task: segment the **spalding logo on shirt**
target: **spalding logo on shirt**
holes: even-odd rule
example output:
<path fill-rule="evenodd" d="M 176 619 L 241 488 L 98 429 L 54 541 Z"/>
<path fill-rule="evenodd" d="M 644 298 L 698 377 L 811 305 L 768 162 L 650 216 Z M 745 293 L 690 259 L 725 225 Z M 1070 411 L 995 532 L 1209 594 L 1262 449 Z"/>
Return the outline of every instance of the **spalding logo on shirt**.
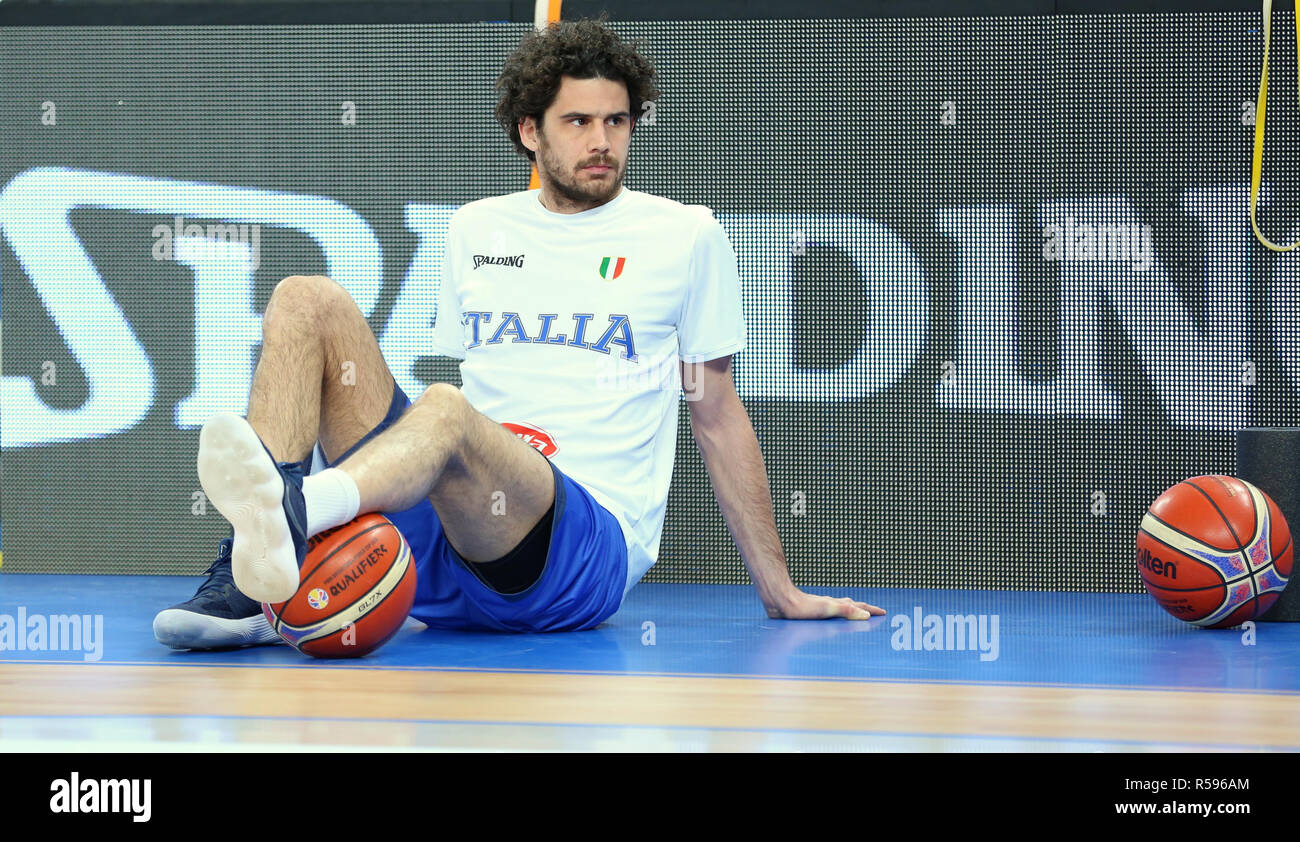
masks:
<path fill-rule="evenodd" d="M 477 254 L 473 255 L 474 270 L 485 264 L 519 268 L 523 268 L 525 255 L 505 256 L 482 255 Z"/>
<path fill-rule="evenodd" d="M 539 427 L 524 423 L 503 422 L 502 426 L 514 434 L 527 444 L 538 450 L 545 456 L 549 458 L 559 451 L 550 433 Z"/>

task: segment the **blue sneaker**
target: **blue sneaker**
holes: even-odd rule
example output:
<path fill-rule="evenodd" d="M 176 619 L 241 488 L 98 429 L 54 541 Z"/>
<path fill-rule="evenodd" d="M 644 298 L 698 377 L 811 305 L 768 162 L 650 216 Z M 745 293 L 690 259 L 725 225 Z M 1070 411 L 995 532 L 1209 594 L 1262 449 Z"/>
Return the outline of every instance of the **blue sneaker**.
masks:
<path fill-rule="evenodd" d="M 246 420 L 229 412 L 212 416 L 202 428 L 197 461 L 198 477 L 209 500 L 234 527 L 231 563 L 234 585 L 254 601 L 276 603 L 286 601 L 299 589 L 300 569 L 307 551 L 307 528 L 305 504 L 302 492 L 303 468 L 300 463 L 276 463 Z"/>
<path fill-rule="evenodd" d="M 206 571 L 207 578 L 191 600 L 167 608 L 157 614 L 153 623 L 154 634 L 159 643 L 175 649 L 210 649 L 281 643 L 282 639 L 272 628 L 262 612 L 261 605 L 243 594 L 235 587 L 231 572 L 231 539 L 224 539 L 221 543 L 218 558 Z"/>

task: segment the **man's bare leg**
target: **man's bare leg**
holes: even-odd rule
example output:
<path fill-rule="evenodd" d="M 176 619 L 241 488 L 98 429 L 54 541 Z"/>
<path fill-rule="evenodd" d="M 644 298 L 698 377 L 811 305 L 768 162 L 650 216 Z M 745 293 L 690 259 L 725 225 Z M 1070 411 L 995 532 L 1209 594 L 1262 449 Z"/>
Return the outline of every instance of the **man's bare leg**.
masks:
<path fill-rule="evenodd" d="M 438 514 L 448 541 L 469 562 L 492 562 L 509 553 L 534 528 L 554 501 L 554 474 L 543 457 L 506 430 L 472 408 L 458 389 L 447 384 L 434 384 L 390 428 L 372 439 L 335 468 L 352 482 L 359 493 L 358 512 L 406 510 L 427 497 Z M 199 475 L 211 500 L 236 529 L 232 564 L 237 586 L 251 598 L 272 603 L 288 599 L 297 588 L 297 576 L 307 533 L 305 518 L 295 511 L 282 474 L 267 455 L 252 427 L 242 417 L 217 413 L 205 424 L 200 438 Z M 240 540 L 247 549 L 240 555 Z"/>
<path fill-rule="evenodd" d="M 263 349 L 250 395 L 248 421 L 223 412 L 210 418 L 201 432 L 197 471 L 209 499 L 233 525 L 232 570 L 237 587 L 254 600 L 275 602 L 289 598 L 298 587 L 298 567 L 305 545 L 307 527 L 303 496 L 296 490 L 286 491 L 286 479 L 297 472 L 282 474 L 274 461 L 304 461 L 319 438 L 327 457 L 337 457 L 383 420 L 391 403 L 394 383 L 367 323 L 347 292 L 324 277 L 295 276 L 280 282 L 263 321 Z"/>
<path fill-rule="evenodd" d="M 248 422 L 231 415 L 213 416 L 201 434 L 199 472 L 210 499 L 236 528 L 232 562 L 237 585 L 249 596 L 266 602 L 287 599 L 297 587 L 296 555 L 302 548 L 305 524 L 289 523 L 282 475 L 260 450 L 263 443 L 280 462 L 302 460 L 318 437 L 328 457 L 336 458 L 382 421 L 391 402 L 393 382 L 367 324 L 344 291 L 325 279 L 291 278 L 278 287 L 264 323 L 264 348 L 250 399 Z M 535 527 L 554 500 L 554 477 L 544 458 L 499 425 L 474 410 L 455 386 L 435 383 L 413 404 L 398 422 L 336 467 L 353 479 L 360 494 L 360 512 L 406 510 L 427 496 L 437 511 L 448 539 L 468 562 L 493 561 L 507 554 Z M 355 381 L 350 384 L 342 376 L 345 363 L 354 362 Z"/>
<path fill-rule="evenodd" d="M 475 410 L 456 387 L 437 383 L 427 389 L 398 422 L 337 466 L 355 481 L 361 496 L 361 511 L 403 511 L 428 496 L 439 517 L 449 542 L 469 562 L 485 562 L 498 560 L 517 546 L 544 516 L 554 501 L 554 476 L 544 457 L 497 423 Z"/>
<path fill-rule="evenodd" d="M 511 552 L 550 508 L 554 498 L 554 477 L 543 457 L 500 426 L 473 409 L 456 387 L 435 383 L 412 406 L 400 421 L 337 467 L 352 476 L 361 494 L 361 512 L 406 510 L 428 496 L 451 543 L 468 561 L 493 561 Z M 367 323 L 346 291 L 327 278 L 296 276 L 282 281 L 268 306 L 264 322 L 263 349 L 250 394 L 247 421 L 279 462 L 304 460 L 318 438 L 327 457 L 335 460 L 384 419 L 392 398 L 393 380 Z"/>
<path fill-rule="evenodd" d="M 323 276 L 290 276 L 278 284 L 263 318 L 263 344 L 251 388 L 246 418 L 277 461 L 301 461 L 309 457 L 317 440 L 328 458 L 337 458 L 383 420 L 392 400 L 394 383 L 371 329 L 349 294 L 338 284 Z"/>

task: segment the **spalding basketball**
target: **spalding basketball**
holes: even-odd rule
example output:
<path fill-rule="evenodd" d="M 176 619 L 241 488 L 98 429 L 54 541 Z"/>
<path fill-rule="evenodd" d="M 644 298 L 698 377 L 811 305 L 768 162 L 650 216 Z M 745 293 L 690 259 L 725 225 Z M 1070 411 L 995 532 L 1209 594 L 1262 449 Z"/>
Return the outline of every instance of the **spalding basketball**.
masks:
<path fill-rule="evenodd" d="M 284 640 L 302 652 L 317 658 L 361 657 L 383 645 L 401 628 L 413 605 L 416 588 L 416 568 L 409 545 L 395 526 L 383 515 L 372 513 L 312 537 L 301 572 L 299 589 L 287 602 L 273 604 L 263 603 L 263 612 L 274 629 Z"/>
<path fill-rule="evenodd" d="M 1237 478 L 1213 475 L 1190 478 L 1163 492 L 1150 506 L 1137 535 L 1137 559 L 1139 574 L 1148 592 L 1173 616 L 1196 625 L 1214 628 L 1234 627 L 1267 611 L 1279 597 L 1291 573 L 1293 549 L 1287 523 L 1275 503 L 1256 487 Z"/>

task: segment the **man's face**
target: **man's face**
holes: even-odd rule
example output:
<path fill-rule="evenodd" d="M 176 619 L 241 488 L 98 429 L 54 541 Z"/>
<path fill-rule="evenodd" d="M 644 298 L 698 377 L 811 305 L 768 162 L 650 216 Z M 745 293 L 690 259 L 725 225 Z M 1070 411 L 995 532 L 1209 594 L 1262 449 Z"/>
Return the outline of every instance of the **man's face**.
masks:
<path fill-rule="evenodd" d="M 629 97 L 625 84 L 604 79 L 580 80 L 565 76 L 554 101 L 544 114 L 541 127 L 530 116 L 521 124 L 520 133 L 525 146 L 535 152 L 539 176 L 544 188 L 562 212 L 575 212 L 602 205 L 618 194 L 625 172 L 631 133 Z"/>

